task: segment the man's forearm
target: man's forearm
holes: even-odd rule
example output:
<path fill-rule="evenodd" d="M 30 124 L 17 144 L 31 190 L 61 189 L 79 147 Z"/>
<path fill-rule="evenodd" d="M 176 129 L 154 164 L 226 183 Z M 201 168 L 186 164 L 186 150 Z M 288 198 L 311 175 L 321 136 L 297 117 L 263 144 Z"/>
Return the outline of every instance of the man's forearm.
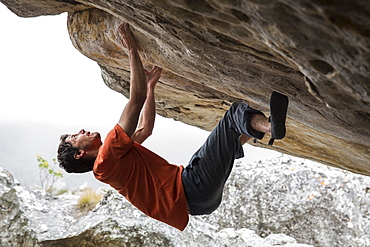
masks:
<path fill-rule="evenodd" d="M 154 127 L 155 120 L 156 114 L 156 109 L 154 93 L 154 88 L 148 88 L 146 101 L 145 102 L 143 110 L 142 115 L 140 122 L 139 127 L 143 127 L 148 130 L 146 131 L 149 133 L 151 133 Z"/>
<path fill-rule="evenodd" d="M 128 52 L 131 71 L 130 74 L 130 98 L 123 111 L 120 118 L 118 123 L 130 138 L 134 133 L 136 128 L 139 120 L 140 113 L 146 99 L 147 87 L 147 82 L 145 72 L 139 56 L 137 43 L 132 36 L 129 29 L 129 25 L 126 23 L 122 23 L 119 27 L 119 31 L 121 34 L 121 39 L 123 46 L 127 48 Z"/>
<path fill-rule="evenodd" d="M 130 77 L 130 100 L 138 100 L 143 102 L 141 103 L 144 103 L 147 93 L 147 84 L 146 77 L 142 63 L 138 52 L 137 49 L 134 49 L 129 51 L 129 56 L 131 72 Z"/>
<path fill-rule="evenodd" d="M 156 66 L 150 71 L 146 73 L 147 81 L 147 94 L 145 103 L 141 115 L 139 122 L 138 128 L 133 135 L 132 138 L 135 142 L 141 143 L 145 141 L 152 133 L 154 126 L 156 114 L 155 96 L 154 91 L 156 85 L 161 75 L 162 69 Z"/>
<path fill-rule="evenodd" d="M 142 111 L 137 130 L 135 132 L 132 136 L 132 139 L 140 144 L 144 142 L 152 133 L 154 126 L 156 114 L 156 109 L 154 95 L 154 89 L 148 89 L 147 97 Z"/>

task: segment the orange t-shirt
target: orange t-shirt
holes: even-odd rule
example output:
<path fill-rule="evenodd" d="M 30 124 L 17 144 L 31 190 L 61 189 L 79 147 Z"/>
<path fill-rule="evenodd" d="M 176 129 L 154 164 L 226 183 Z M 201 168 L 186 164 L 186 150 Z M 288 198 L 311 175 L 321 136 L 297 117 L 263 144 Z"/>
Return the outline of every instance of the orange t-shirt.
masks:
<path fill-rule="evenodd" d="M 183 166 L 178 166 L 170 164 L 165 160 L 156 154 L 135 142 L 127 135 L 121 127 L 117 124 L 109 133 L 104 143 L 100 148 L 94 166 L 93 171 L 96 178 L 101 181 L 108 184 L 114 188 L 136 207 L 146 215 L 170 225 L 180 230 L 184 230 L 189 220 L 187 204 L 182 182 L 182 176 Z"/>

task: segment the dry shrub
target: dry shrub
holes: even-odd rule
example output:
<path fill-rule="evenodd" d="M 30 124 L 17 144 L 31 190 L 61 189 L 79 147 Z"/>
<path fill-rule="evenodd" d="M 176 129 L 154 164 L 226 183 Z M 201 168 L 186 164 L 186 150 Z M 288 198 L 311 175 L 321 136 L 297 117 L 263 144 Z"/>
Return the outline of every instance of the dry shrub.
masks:
<path fill-rule="evenodd" d="M 88 212 L 94 209 L 95 207 L 99 202 L 102 198 L 102 195 L 99 193 L 95 191 L 90 188 L 86 188 L 88 189 L 84 189 L 78 201 L 77 206 L 77 207 L 80 211 L 81 212 Z"/>

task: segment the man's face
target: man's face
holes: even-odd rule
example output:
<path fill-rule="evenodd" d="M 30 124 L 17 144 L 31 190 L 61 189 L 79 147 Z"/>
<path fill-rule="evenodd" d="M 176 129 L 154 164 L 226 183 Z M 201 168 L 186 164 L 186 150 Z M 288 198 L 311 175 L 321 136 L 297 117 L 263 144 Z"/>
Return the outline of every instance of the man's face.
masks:
<path fill-rule="evenodd" d="M 102 144 L 100 135 L 97 131 L 92 133 L 83 129 L 76 134 L 73 134 L 69 136 L 65 139 L 66 142 L 70 142 L 74 147 L 77 147 L 86 151 L 86 150 L 90 150 L 99 148 Z"/>

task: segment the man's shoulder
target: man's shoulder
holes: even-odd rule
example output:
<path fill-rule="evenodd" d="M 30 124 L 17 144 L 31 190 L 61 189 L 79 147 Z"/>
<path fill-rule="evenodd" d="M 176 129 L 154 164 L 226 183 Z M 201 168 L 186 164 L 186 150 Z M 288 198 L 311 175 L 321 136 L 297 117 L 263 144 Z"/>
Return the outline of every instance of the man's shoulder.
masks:
<path fill-rule="evenodd" d="M 131 139 L 122 128 L 119 124 L 116 124 L 112 130 L 108 133 L 106 138 L 103 144 L 103 145 L 108 142 L 112 142 L 120 140 L 132 141 Z"/>
<path fill-rule="evenodd" d="M 109 132 L 104 142 L 100 148 L 99 151 L 98 155 L 103 156 L 101 157 L 113 158 L 117 155 L 120 156 L 127 152 L 134 144 L 134 142 L 124 131 L 117 123 L 114 128 Z"/>

